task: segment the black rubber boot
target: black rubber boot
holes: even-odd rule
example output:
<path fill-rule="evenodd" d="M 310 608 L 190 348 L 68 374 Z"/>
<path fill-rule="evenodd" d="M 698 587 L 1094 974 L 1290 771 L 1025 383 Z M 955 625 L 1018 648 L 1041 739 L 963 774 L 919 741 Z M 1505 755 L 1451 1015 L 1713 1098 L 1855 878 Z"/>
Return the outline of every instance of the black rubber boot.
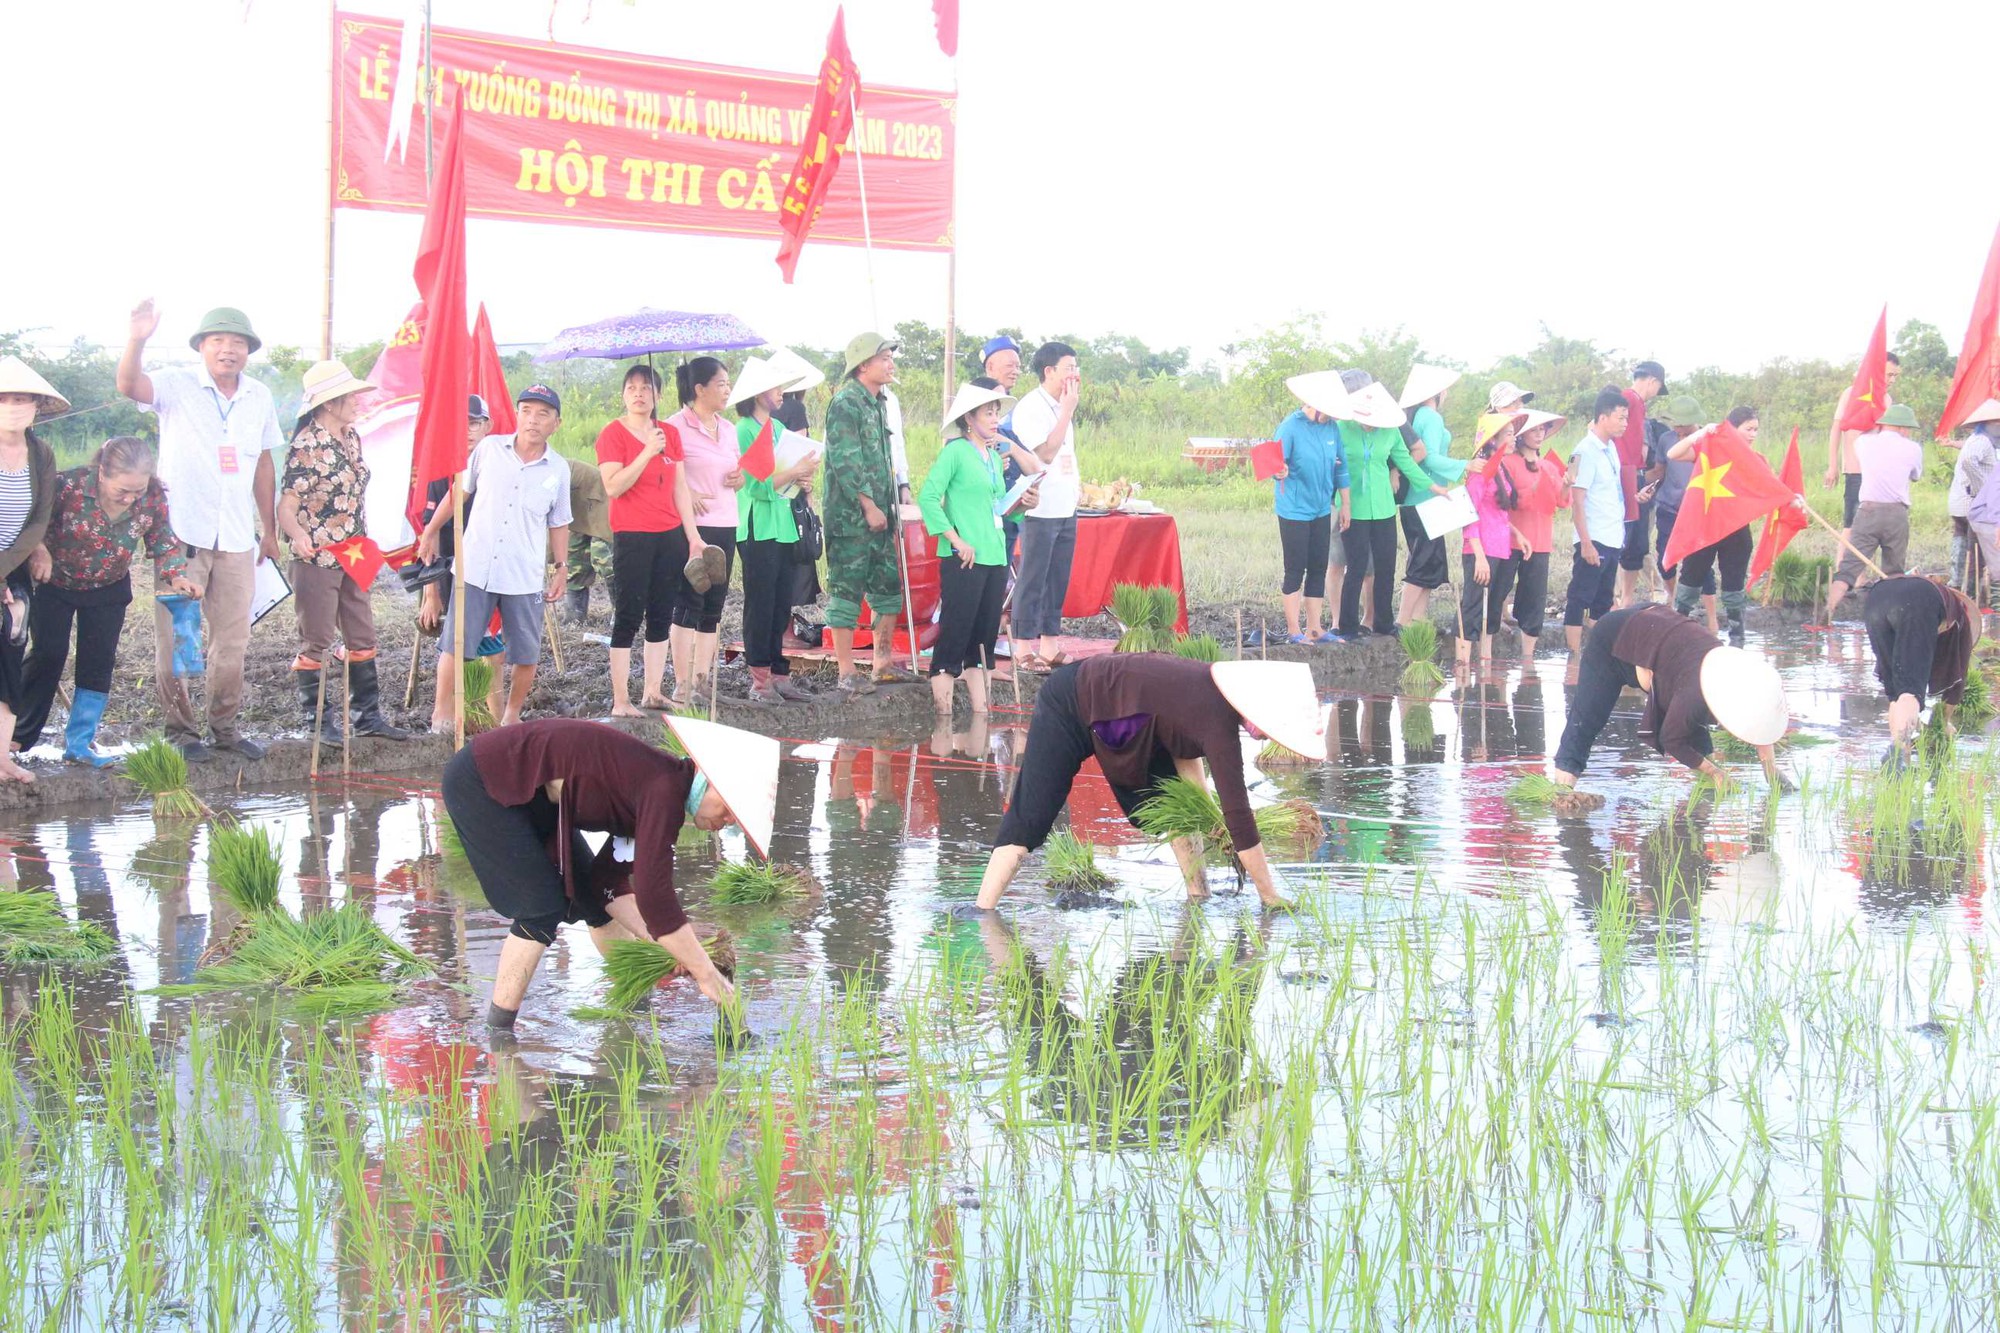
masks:
<path fill-rule="evenodd" d="M 573 624 L 582 624 L 587 618 L 589 607 L 590 589 L 586 587 L 569 591 L 567 595 L 567 617 Z"/>
<path fill-rule="evenodd" d="M 388 722 L 381 712 L 377 662 L 372 659 L 351 662 L 348 667 L 351 695 L 349 703 L 353 730 L 356 734 L 398 741 L 408 741 L 412 733 Z"/>
<path fill-rule="evenodd" d="M 324 740 L 337 744 L 342 740 L 338 724 L 328 725 L 328 718 L 337 717 L 336 709 L 327 709 L 323 715 L 320 706 L 321 671 L 294 668 L 294 674 L 298 689 L 308 740 L 317 726 Z M 328 682 L 330 695 L 338 688 L 336 682 Z"/>

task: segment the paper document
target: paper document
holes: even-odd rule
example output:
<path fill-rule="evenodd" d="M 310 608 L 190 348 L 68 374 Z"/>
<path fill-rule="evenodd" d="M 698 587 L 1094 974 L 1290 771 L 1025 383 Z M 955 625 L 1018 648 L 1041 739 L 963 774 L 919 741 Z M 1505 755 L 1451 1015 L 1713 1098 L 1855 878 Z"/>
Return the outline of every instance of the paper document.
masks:
<path fill-rule="evenodd" d="M 1477 521 L 1478 515 L 1465 487 L 1456 487 L 1443 496 L 1433 496 L 1414 507 L 1428 537 L 1435 539 L 1469 526 Z"/>
<path fill-rule="evenodd" d="M 259 561 L 255 568 L 251 608 L 251 622 L 253 626 L 291 595 L 291 588 L 277 562 L 266 559 Z"/>
<path fill-rule="evenodd" d="M 794 467 L 810 455 L 823 453 L 825 445 L 800 432 L 787 431 L 779 439 L 775 449 L 775 470 L 781 472 Z M 779 496 L 789 499 L 798 495 L 799 487 L 795 484 L 776 489 Z"/>
<path fill-rule="evenodd" d="M 1011 512 L 1033 486 L 1043 478 L 1040 472 L 1021 476 L 1004 496 L 1000 505 L 1000 514 L 1004 516 Z"/>

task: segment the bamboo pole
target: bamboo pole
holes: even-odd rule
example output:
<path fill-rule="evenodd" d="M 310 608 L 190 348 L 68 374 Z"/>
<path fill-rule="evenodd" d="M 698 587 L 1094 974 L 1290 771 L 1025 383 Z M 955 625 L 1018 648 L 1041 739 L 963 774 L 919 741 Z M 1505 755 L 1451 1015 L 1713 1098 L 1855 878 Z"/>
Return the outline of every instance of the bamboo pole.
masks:
<path fill-rule="evenodd" d="M 559 674 L 566 674 L 566 667 L 560 640 L 560 630 L 557 622 L 560 617 L 545 604 L 544 625 L 544 633 L 549 643 L 555 668 Z"/>
<path fill-rule="evenodd" d="M 315 780 L 319 777 L 321 744 L 324 729 L 323 719 L 326 690 L 326 672 L 324 660 L 319 667 L 316 708 L 312 726 L 312 735 L 309 776 Z"/>
<path fill-rule="evenodd" d="M 1846 534 L 1801 500 L 1799 505 L 1810 518 L 1835 536 L 1838 550 L 1844 550 L 1853 555 L 1871 572 L 1879 579 L 1888 577 L 1876 563 L 1859 552 Z M 1829 579 L 1829 596 L 1831 580 Z M 1840 561 L 1836 560 L 1836 567 Z"/>
<path fill-rule="evenodd" d="M 403 706 L 406 710 L 413 709 L 420 657 L 422 656 L 423 632 L 420 626 L 415 628 L 412 654 Z"/>
<path fill-rule="evenodd" d="M 719 630 L 714 636 L 714 644 L 709 665 L 709 696 L 708 719 L 712 722 L 716 720 L 718 706 L 720 665 L 721 661 L 721 639 Z"/>
<path fill-rule="evenodd" d="M 343 710 L 342 745 L 342 772 L 344 777 L 351 775 L 351 757 L 353 734 L 353 711 L 351 695 L 351 659 L 343 645 L 342 658 L 342 706 Z"/>
<path fill-rule="evenodd" d="M 335 156 L 336 131 L 334 109 L 338 96 L 338 20 L 335 0 L 330 0 L 327 7 L 329 42 L 327 64 L 328 83 L 327 100 L 327 145 L 325 210 L 323 246 L 324 286 L 322 297 L 321 360 L 332 360 L 335 257 L 335 214 L 337 199 L 337 170 Z"/>
<path fill-rule="evenodd" d="M 864 239 L 864 252 L 871 310 L 871 327 L 879 330 L 881 326 L 877 299 L 872 250 L 872 231 L 866 186 L 862 147 L 864 136 L 854 81 L 850 77 L 849 84 L 852 131 L 850 137 L 850 147 L 855 166 Z"/>
<path fill-rule="evenodd" d="M 465 746 L 465 675 L 462 664 L 468 659 L 464 605 L 465 598 L 464 563 L 463 500 L 457 477 L 452 480 L 451 491 L 454 552 L 452 579 L 453 591 L 452 604 L 454 653 L 449 666 L 453 673 L 454 717 L 454 751 Z"/>

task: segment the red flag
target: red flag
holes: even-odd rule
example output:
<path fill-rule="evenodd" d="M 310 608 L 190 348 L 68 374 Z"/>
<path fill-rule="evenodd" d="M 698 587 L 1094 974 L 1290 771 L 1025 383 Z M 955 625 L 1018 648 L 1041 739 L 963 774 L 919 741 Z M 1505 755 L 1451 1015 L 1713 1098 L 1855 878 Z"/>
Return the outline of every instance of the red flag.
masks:
<path fill-rule="evenodd" d="M 1268 440 L 1253 444 L 1249 452 L 1255 480 L 1261 481 L 1274 477 L 1285 468 L 1282 442 L 1274 440 Z"/>
<path fill-rule="evenodd" d="M 739 466 L 743 471 L 760 481 L 768 481 L 775 471 L 775 457 L 772 424 L 767 420 L 751 445 L 740 455 Z"/>
<path fill-rule="evenodd" d="M 1767 520 L 1749 570 L 1749 581 L 1753 582 L 1770 568 L 1796 534 L 1809 525 L 1809 520 L 1797 506 L 1786 504 L 1773 511 Z M 1803 465 L 1799 449 L 1799 428 L 1794 425 L 1789 446 L 1779 474 L 1780 483 L 1801 495 L 1804 489 Z"/>
<path fill-rule="evenodd" d="M 454 98 L 449 114 L 442 156 L 438 159 L 414 272 L 415 281 L 426 308 L 421 361 L 422 397 L 413 440 L 411 489 L 405 512 L 415 528 L 425 503 L 425 488 L 433 481 L 454 475 L 464 467 L 467 455 L 466 404 L 472 389 L 472 349 L 467 330 L 467 288 L 465 258 L 465 188 L 462 105 Z"/>
<path fill-rule="evenodd" d="M 958 45 L 959 7 L 958 0 L 932 0 L 938 42 L 943 53 L 948 57 L 956 57 Z"/>
<path fill-rule="evenodd" d="M 1663 566 L 1677 565 L 1687 554 L 1713 544 L 1795 499 L 1797 492 L 1783 484 L 1735 427 L 1724 421 L 1696 437 L 1695 470 L 1688 484 L 1675 527 L 1660 561 Z"/>
<path fill-rule="evenodd" d="M 1988 398 L 2000 396 L 2000 228 L 1996 232 L 1985 266 L 1948 398 L 1939 420 L 1935 438 L 1945 440 L 1963 421 L 1966 415 Z"/>
<path fill-rule="evenodd" d="M 1886 309 L 1885 305 L 1847 394 L 1845 411 L 1838 424 L 1840 431 L 1873 431 L 1880 415 L 1887 408 L 1887 378 Z"/>
<path fill-rule="evenodd" d="M 343 570 L 363 589 L 371 587 L 386 561 L 384 553 L 373 539 L 364 535 L 358 535 L 325 548 L 340 562 Z"/>
<path fill-rule="evenodd" d="M 792 283 L 799 254 L 817 217 L 842 156 L 846 153 L 858 88 L 858 76 L 851 59 L 844 32 L 844 9 L 837 8 L 819 75 L 810 118 L 802 138 L 801 154 L 792 170 L 780 210 L 780 224 L 783 234 L 777 258 L 785 283 Z"/>
<path fill-rule="evenodd" d="M 502 363 L 492 332 L 487 312 L 482 302 L 479 306 L 472 333 L 473 377 L 473 392 L 478 393 L 486 402 L 492 434 L 512 434 L 515 429 L 515 414 Z"/>

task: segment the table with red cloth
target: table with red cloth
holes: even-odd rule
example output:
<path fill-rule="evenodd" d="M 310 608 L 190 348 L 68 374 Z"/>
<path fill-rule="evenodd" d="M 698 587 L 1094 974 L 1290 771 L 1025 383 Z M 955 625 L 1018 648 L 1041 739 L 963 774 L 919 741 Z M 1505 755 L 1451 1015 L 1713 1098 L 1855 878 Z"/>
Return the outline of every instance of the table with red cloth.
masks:
<path fill-rule="evenodd" d="M 1188 612 L 1177 524 L 1170 514 L 1115 513 L 1078 516 L 1075 552 L 1062 614 L 1069 618 L 1090 618 L 1107 612 L 1115 585 L 1122 583 L 1173 588 L 1180 608 L 1175 632 L 1185 634 L 1188 629 Z"/>

